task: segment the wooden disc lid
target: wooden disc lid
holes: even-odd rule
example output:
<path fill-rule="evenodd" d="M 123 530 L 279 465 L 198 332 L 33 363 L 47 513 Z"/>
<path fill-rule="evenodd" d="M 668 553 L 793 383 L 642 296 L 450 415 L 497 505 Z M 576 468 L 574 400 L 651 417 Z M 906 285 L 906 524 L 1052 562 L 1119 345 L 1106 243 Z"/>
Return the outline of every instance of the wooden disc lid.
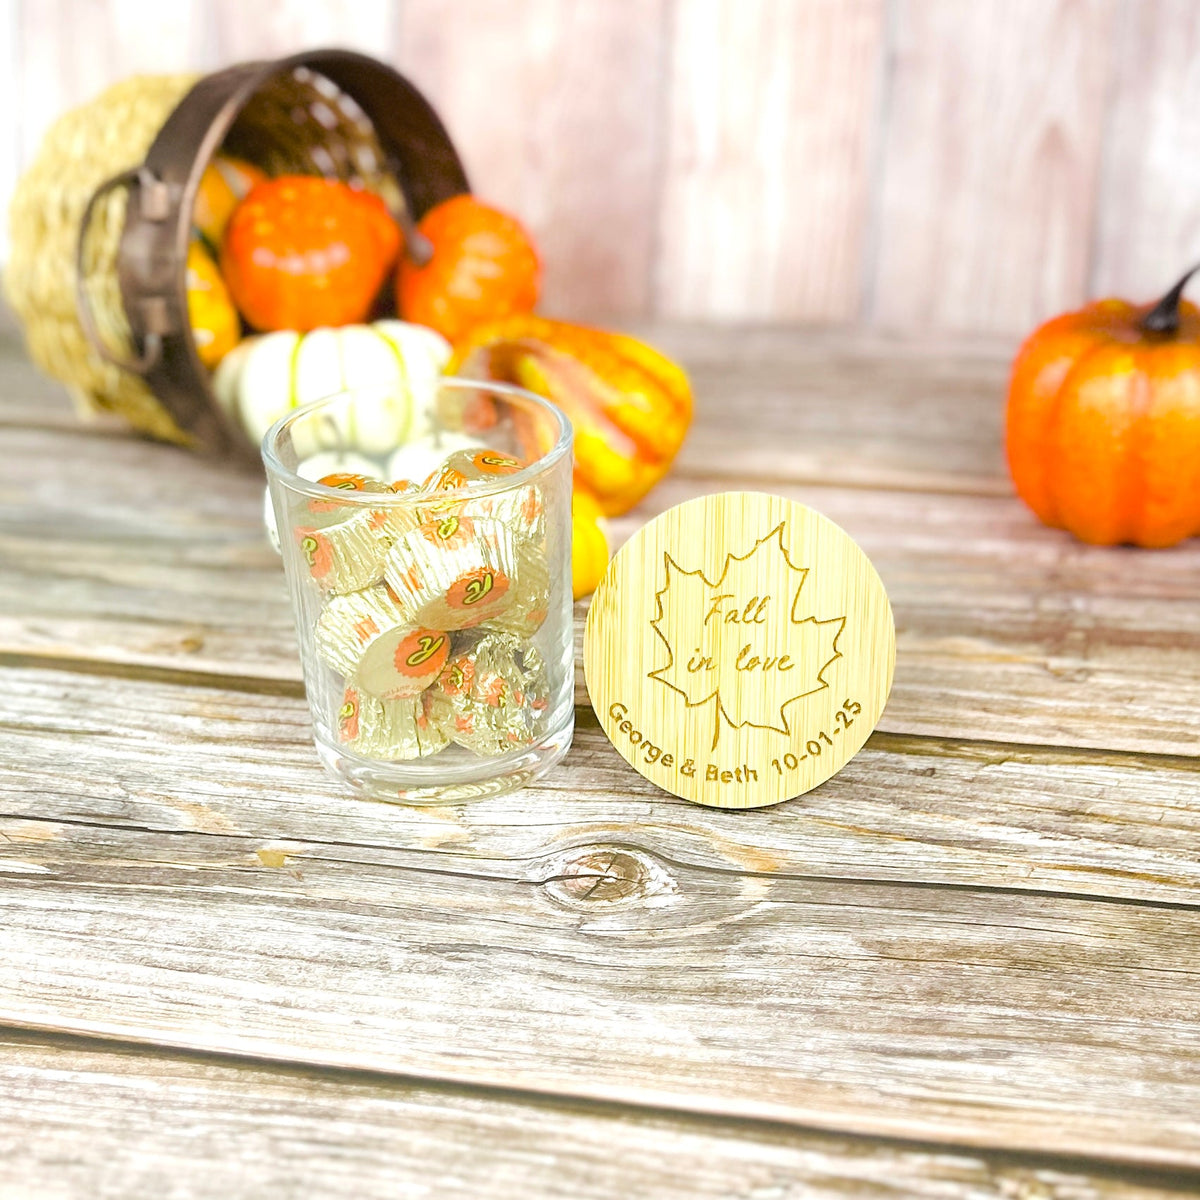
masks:
<path fill-rule="evenodd" d="M 881 716 L 891 686 L 895 655 L 894 620 L 884 586 L 866 555 L 840 527 L 813 510 L 775 495 L 732 491 L 691 500 L 668 510 L 636 533 L 611 561 L 588 612 L 584 648 L 586 682 L 600 724 L 621 755 L 649 780 L 675 795 L 722 809 L 762 807 L 798 796 L 830 778 L 861 748 Z"/>

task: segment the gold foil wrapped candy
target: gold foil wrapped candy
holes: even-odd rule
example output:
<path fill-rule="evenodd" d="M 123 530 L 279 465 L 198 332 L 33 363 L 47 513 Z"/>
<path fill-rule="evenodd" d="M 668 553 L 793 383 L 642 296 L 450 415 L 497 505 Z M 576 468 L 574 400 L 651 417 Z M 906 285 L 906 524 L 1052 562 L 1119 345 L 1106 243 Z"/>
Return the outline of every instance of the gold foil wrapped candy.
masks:
<path fill-rule="evenodd" d="M 324 591 L 337 594 L 359 590 L 382 580 L 387 553 L 398 537 L 417 527 L 421 516 L 414 506 L 384 505 L 368 509 L 361 505 L 341 504 L 336 499 L 320 497 L 307 500 L 309 522 L 294 531 L 312 577 Z M 365 487 L 355 486 L 358 477 L 349 477 L 348 491 L 394 494 L 412 488 L 405 481 L 389 486 L 374 480 L 364 480 Z"/>
<path fill-rule="evenodd" d="M 398 699 L 415 697 L 435 680 L 448 658 L 451 641 L 444 631 L 418 625 L 386 586 L 378 586 L 330 598 L 316 625 L 316 646 L 323 659 L 349 682 L 379 699 Z"/>
<path fill-rule="evenodd" d="M 435 491 L 460 489 L 475 481 L 488 480 L 513 474 L 522 469 L 522 463 L 516 457 L 488 448 L 473 448 L 455 451 L 427 478 L 424 485 L 427 490 Z"/>
<path fill-rule="evenodd" d="M 507 611 L 516 593 L 516 554 L 511 531 L 498 521 L 474 520 L 451 513 L 436 520 L 428 520 L 399 539 L 388 553 L 384 574 L 385 581 L 414 623 L 446 630 L 459 630 L 480 624 Z"/>
<path fill-rule="evenodd" d="M 314 527 L 321 528 L 338 523 L 357 512 L 354 505 L 342 503 L 333 498 L 311 497 L 305 503 L 307 524 Z M 356 472 L 336 472 L 322 477 L 318 482 L 324 486 L 349 493 L 387 493 L 391 491 L 388 485 L 378 480 Z"/>
<path fill-rule="evenodd" d="M 545 530 L 545 509 L 539 489 L 532 484 L 517 490 L 482 496 L 467 501 L 464 507 L 466 514 L 492 518 L 505 524 L 512 532 L 518 543 L 539 546 L 543 545 Z"/>
<path fill-rule="evenodd" d="M 347 687 L 338 716 L 338 739 L 347 748 L 367 757 L 385 760 L 410 760 L 435 754 L 449 744 L 449 736 L 442 727 L 430 719 L 423 695 L 398 700 L 379 700 L 354 687 Z"/>
<path fill-rule="evenodd" d="M 295 528 L 295 537 L 307 564 L 310 575 L 323 591 L 339 594 L 356 591 L 379 582 L 383 577 L 386 555 L 397 537 L 386 510 L 361 510 L 350 517 L 323 528 L 314 524 Z"/>
<path fill-rule="evenodd" d="M 335 496 L 307 498 L 305 527 L 295 531 L 313 577 L 326 594 L 314 634 L 320 655 L 346 682 L 337 724 L 339 741 L 350 751 L 384 761 L 410 760 L 438 753 L 452 741 L 481 756 L 504 754 L 537 741 L 548 707 L 548 679 L 543 660 L 530 641 L 548 615 L 551 581 L 545 546 L 544 504 L 540 489 L 535 485 L 472 496 L 471 485 L 517 473 L 523 464 L 511 455 L 477 447 L 453 453 L 419 486 L 404 479 L 389 485 L 358 472 L 326 476 L 321 483 L 357 495 L 343 504 Z M 364 494 L 402 494 L 414 503 L 364 507 Z"/>
<path fill-rule="evenodd" d="M 509 634 L 486 634 L 472 646 L 453 654 L 427 696 L 428 716 L 445 730 L 454 742 L 482 756 L 502 754 L 537 741 L 548 706 L 548 679 L 542 657 L 534 647 Z"/>
<path fill-rule="evenodd" d="M 520 638 L 531 638 L 537 631 L 548 616 L 551 584 L 549 568 L 544 554 L 539 547 L 527 544 L 519 551 L 515 590 L 511 604 L 499 615 L 488 620 L 483 627 L 488 631 L 504 632 Z"/>
<path fill-rule="evenodd" d="M 462 515 L 496 519 L 507 525 L 517 541 L 539 541 L 544 533 L 544 504 L 538 488 L 532 484 L 514 490 L 467 499 L 463 502 Z M 515 456 L 487 448 L 475 450 L 461 450 L 449 456 L 444 462 L 425 482 L 425 489 L 436 492 L 469 488 L 472 483 L 492 481 L 520 471 L 524 465 Z"/>
<path fill-rule="evenodd" d="M 311 497 L 304 502 L 305 518 L 302 523 L 311 529 L 321 528 L 339 522 L 354 511 L 354 506 L 340 503 L 336 499 Z M 396 490 L 359 471 L 342 470 L 333 472 L 324 471 L 316 481 L 321 485 L 349 492 L 383 492 Z M 277 553 L 281 553 L 281 546 L 269 489 L 264 494 L 264 522 L 270 543 Z M 358 456 L 352 456 L 354 464 L 373 469 L 372 463 Z M 323 455 L 322 458 L 335 459 L 336 455 Z"/>

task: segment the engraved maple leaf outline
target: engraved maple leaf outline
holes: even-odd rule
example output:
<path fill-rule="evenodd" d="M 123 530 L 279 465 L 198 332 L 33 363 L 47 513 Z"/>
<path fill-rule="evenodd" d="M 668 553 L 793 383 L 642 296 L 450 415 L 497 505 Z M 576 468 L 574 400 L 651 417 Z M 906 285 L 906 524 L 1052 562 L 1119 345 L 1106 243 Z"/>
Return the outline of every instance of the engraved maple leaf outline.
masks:
<path fill-rule="evenodd" d="M 711 580 L 699 569 L 688 571 L 679 566 L 668 551 L 664 551 L 664 585 L 655 593 L 656 613 L 650 624 L 663 643 L 668 653 L 667 663 L 647 673 L 648 678 L 652 678 L 683 697 L 686 708 L 697 707 L 716 697 L 717 701 L 712 749 L 718 744 L 722 716 L 734 730 L 749 724 L 752 728 L 769 729 L 788 735 L 792 731 L 783 710 L 797 700 L 830 687 L 823 676 L 825 671 L 843 655 L 836 646 L 846 624 L 847 616 L 818 620 L 815 615 L 798 619 L 794 613 L 811 568 L 795 566 L 783 541 L 786 522 L 782 522 L 757 540 L 748 551 L 740 555 L 727 553 L 721 572 L 715 581 Z M 662 598 L 670 589 L 671 569 L 681 575 L 696 576 L 708 587 L 715 590 L 721 586 L 734 562 L 745 562 L 774 537 L 778 540 L 779 550 L 788 568 L 800 575 L 787 619 L 794 624 L 824 625 L 839 622 L 831 643 L 833 654 L 816 672 L 817 685 L 790 697 L 779 706 L 780 725 L 768 724 L 762 725 L 750 720 L 735 722 L 724 708 L 719 693 L 719 683 L 706 695 L 697 701 L 690 700 L 687 693 L 661 676 L 674 665 L 674 651 L 666 635 L 657 625 L 664 617 Z"/>

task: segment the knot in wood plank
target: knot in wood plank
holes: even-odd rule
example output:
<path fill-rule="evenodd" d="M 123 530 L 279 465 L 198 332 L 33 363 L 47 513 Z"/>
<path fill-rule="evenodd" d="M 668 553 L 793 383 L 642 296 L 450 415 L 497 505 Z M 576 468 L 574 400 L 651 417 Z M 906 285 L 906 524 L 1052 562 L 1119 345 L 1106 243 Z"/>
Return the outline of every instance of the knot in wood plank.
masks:
<path fill-rule="evenodd" d="M 539 880 L 553 898 L 574 907 L 596 904 L 631 904 L 674 893 L 678 887 L 668 870 L 652 856 L 632 847 L 600 845 L 574 848 L 549 864 L 549 873 Z"/>

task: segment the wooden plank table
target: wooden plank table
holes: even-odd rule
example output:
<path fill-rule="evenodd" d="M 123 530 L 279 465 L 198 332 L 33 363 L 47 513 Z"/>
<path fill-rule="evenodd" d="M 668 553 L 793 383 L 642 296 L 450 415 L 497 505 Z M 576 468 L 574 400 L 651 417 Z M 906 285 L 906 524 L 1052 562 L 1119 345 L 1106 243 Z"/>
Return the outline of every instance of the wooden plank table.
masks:
<path fill-rule="evenodd" d="M 1091 549 L 1037 525 L 1010 493 L 999 444 L 1007 346 L 897 342 L 846 334 L 665 327 L 645 331 L 691 368 L 699 419 L 675 473 L 620 530 L 687 496 L 734 485 L 767 488 L 812 504 L 842 524 L 870 553 L 892 595 L 899 639 L 895 690 L 878 732 L 843 773 L 798 802 L 745 814 L 699 809 L 653 789 L 607 745 L 580 691 L 576 745 L 537 788 L 468 805 L 426 811 L 355 801 L 321 772 L 312 747 L 280 567 L 260 532 L 260 480 L 75 419 L 60 389 L 37 378 L 13 345 L 0 356 L 0 912 L 0 1196 L 734 1196 L 1143 1197 L 1200 1186 L 1200 541 L 1166 552 Z"/>

